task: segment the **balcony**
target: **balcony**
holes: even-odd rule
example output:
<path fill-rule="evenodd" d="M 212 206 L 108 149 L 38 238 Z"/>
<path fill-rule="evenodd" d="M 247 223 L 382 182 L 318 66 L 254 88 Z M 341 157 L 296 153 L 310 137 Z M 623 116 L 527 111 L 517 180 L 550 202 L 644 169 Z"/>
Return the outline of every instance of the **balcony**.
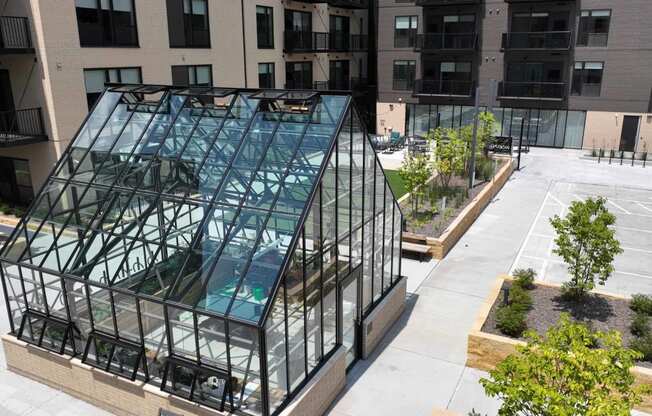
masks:
<path fill-rule="evenodd" d="M 368 49 L 368 36 L 360 34 L 334 33 L 319 32 L 284 31 L 284 51 L 290 53 L 330 52 L 345 52 L 364 51 Z"/>
<path fill-rule="evenodd" d="M 0 112 L 0 147 L 7 147 L 23 145 L 46 141 L 47 137 L 44 129 L 41 108 L 33 108 L 29 109 L 6 111 Z"/>
<path fill-rule="evenodd" d="M 34 49 L 32 43 L 28 19 L 24 17 L 1 16 L 0 19 L 0 54 L 34 53 Z"/>
<path fill-rule="evenodd" d="M 437 6 L 456 5 L 454 6 L 461 5 L 465 5 L 480 4 L 482 0 L 416 0 L 415 2 L 416 6 Z"/>
<path fill-rule="evenodd" d="M 539 3 L 544 2 L 547 0 L 505 0 L 506 3 Z M 575 2 L 575 0 L 554 0 L 558 3 L 568 3 Z"/>
<path fill-rule="evenodd" d="M 503 99 L 528 100 L 555 101 L 563 101 L 567 94 L 566 83 L 560 82 L 501 82 L 499 85 L 498 98 Z"/>
<path fill-rule="evenodd" d="M 426 33 L 426 34 L 417 34 L 414 51 L 430 52 L 428 51 L 452 51 L 456 50 L 463 51 L 471 51 L 476 49 L 477 43 L 478 35 L 474 33 Z"/>
<path fill-rule="evenodd" d="M 300 3 L 319 4 L 328 4 L 329 6 L 341 8 L 346 9 L 367 9 L 369 6 L 369 0 L 295 0 Z"/>
<path fill-rule="evenodd" d="M 503 33 L 502 38 L 502 50 L 570 50 L 572 43 L 572 32 L 568 31 L 550 31 L 546 32 L 513 32 Z"/>
<path fill-rule="evenodd" d="M 349 80 L 336 81 L 334 80 L 322 81 L 318 81 L 314 82 L 313 89 L 321 91 L 359 91 L 364 89 L 368 86 L 367 78 L 354 77 Z"/>
<path fill-rule="evenodd" d="M 416 80 L 414 85 L 413 96 L 418 97 L 428 96 L 437 97 L 450 97 L 469 98 L 474 95 L 474 81 L 457 81 L 435 80 Z"/>

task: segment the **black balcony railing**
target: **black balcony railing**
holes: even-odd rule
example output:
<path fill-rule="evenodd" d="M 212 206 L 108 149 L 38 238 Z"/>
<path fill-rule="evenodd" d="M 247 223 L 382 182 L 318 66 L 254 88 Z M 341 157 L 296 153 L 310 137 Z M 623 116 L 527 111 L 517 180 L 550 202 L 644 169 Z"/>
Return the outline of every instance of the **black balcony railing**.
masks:
<path fill-rule="evenodd" d="M 44 129 L 41 108 L 32 108 L 28 109 L 7 111 L 0 112 L 0 147 L 4 147 L 11 146 L 28 144 L 47 140 L 47 136 Z"/>
<path fill-rule="evenodd" d="M 316 52 L 339 51 L 343 52 L 348 51 L 359 51 L 368 49 L 368 36 L 360 34 L 337 33 L 294 31 L 284 31 L 284 50 L 288 52 Z"/>
<path fill-rule="evenodd" d="M 365 9 L 369 7 L 369 0 L 295 0 L 302 3 L 319 4 L 327 4 L 331 6 L 336 7 L 348 9 Z"/>
<path fill-rule="evenodd" d="M 415 2 L 416 6 L 435 6 L 456 5 L 479 4 L 482 0 L 416 0 Z"/>
<path fill-rule="evenodd" d="M 417 35 L 415 47 L 415 50 L 427 51 L 440 50 L 474 50 L 477 45 L 477 34 L 473 33 L 427 33 Z"/>
<path fill-rule="evenodd" d="M 0 53 L 25 53 L 34 52 L 31 39 L 28 19 L 24 17 L 1 16 L 0 19 Z"/>
<path fill-rule="evenodd" d="M 522 50 L 541 49 L 570 50 L 572 43 L 571 41 L 572 35 L 570 31 L 549 31 L 547 32 L 515 32 L 503 33 L 502 38 L 502 48 L 506 50 Z"/>
<path fill-rule="evenodd" d="M 528 99 L 551 100 L 562 100 L 567 96 L 566 83 L 560 82 L 510 82 L 508 81 L 499 83 L 499 88 L 498 97 L 505 99 Z"/>
<path fill-rule="evenodd" d="M 430 96 L 469 97 L 473 96 L 474 81 L 460 81 L 438 80 L 429 80 L 416 80 L 414 87 L 414 96 Z"/>
<path fill-rule="evenodd" d="M 581 46 L 596 47 L 606 47 L 608 43 L 608 33 L 589 33 L 586 32 L 578 34 L 577 45 Z"/>
<path fill-rule="evenodd" d="M 365 78 L 354 77 L 350 79 L 321 81 L 315 81 L 313 87 L 315 90 L 326 91 L 349 91 L 347 90 L 357 91 L 361 90 L 367 87 L 367 79 Z"/>

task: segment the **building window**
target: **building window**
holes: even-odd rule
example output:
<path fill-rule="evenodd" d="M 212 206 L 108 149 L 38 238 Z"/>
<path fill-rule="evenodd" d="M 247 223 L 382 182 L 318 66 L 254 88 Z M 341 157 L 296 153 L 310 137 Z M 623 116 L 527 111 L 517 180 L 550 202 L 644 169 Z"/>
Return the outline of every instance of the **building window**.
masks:
<path fill-rule="evenodd" d="M 611 14 L 611 10 L 582 10 L 581 12 L 578 35 L 577 42 L 577 46 L 602 47 L 607 46 Z"/>
<path fill-rule="evenodd" d="M 265 49 L 274 49 L 274 38 L 273 9 L 272 7 L 256 6 L 257 34 L 257 38 L 258 48 Z"/>
<path fill-rule="evenodd" d="M 395 48 L 406 48 L 415 46 L 418 23 L 418 16 L 397 16 L 395 19 L 394 44 Z"/>
<path fill-rule="evenodd" d="M 32 182 L 29 164 L 27 160 L 0 157 L 0 200 L 6 203 L 22 205 L 27 205 L 32 201 L 34 194 L 32 186 Z"/>
<path fill-rule="evenodd" d="M 275 67 L 274 63 L 258 63 L 258 70 L 259 88 L 275 88 Z"/>
<path fill-rule="evenodd" d="M 603 66 L 605 65 L 601 62 L 576 62 L 574 68 L 573 74 L 572 95 L 581 96 L 597 97 L 600 96 L 603 73 Z"/>
<path fill-rule="evenodd" d="M 212 74 L 212 65 L 179 65 L 171 67 L 172 73 L 172 81 L 173 85 L 178 86 L 203 87 L 209 87 L 213 85 Z"/>
<path fill-rule="evenodd" d="M 210 48 L 210 33 L 208 9 L 208 4 L 207 0 L 167 0 L 168 26 L 170 45 L 173 48 Z"/>
<path fill-rule="evenodd" d="M 138 47 L 137 25 L 134 4 L 133 0 L 75 0 L 77 20 L 81 47 Z"/>
<path fill-rule="evenodd" d="M 416 61 L 412 60 L 398 60 L 393 62 L 393 90 L 412 90 L 414 86 L 415 77 L 416 71 Z"/>
<path fill-rule="evenodd" d="M 291 89 L 313 89 L 313 83 L 312 62 L 286 62 L 286 88 Z"/>
<path fill-rule="evenodd" d="M 88 107 L 90 110 L 105 89 L 105 83 L 142 84 L 142 80 L 141 67 L 131 67 L 129 68 L 110 68 L 88 69 L 84 69 L 84 77 Z"/>

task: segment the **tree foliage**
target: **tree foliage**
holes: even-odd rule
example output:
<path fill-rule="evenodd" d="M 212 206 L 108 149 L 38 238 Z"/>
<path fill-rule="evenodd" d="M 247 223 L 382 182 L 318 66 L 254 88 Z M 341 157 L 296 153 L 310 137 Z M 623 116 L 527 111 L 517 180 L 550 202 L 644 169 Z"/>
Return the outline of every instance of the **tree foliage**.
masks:
<path fill-rule="evenodd" d="M 467 144 L 462 138 L 461 130 L 436 128 L 428 134 L 427 139 L 431 144 L 432 154 L 430 162 L 432 167 L 437 174 L 442 187 L 448 190 L 452 176 L 461 176 L 464 172 L 467 153 Z"/>
<path fill-rule="evenodd" d="M 426 183 L 431 176 L 431 170 L 427 157 L 420 155 L 408 156 L 404 159 L 399 171 L 399 175 L 404 182 L 406 190 L 411 194 L 411 200 L 413 204 L 413 213 L 415 216 L 418 208 L 419 197 L 425 195 L 425 187 Z"/>
<path fill-rule="evenodd" d="M 546 336 L 542 337 L 533 332 L 526 333 L 528 344 L 517 347 L 517 354 L 510 355 L 491 372 L 489 378 L 479 380 L 490 397 L 497 397 L 502 401 L 499 416 L 604 416 L 628 416 L 634 405 L 641 403 L 643 395 L 651 393 L 648 388 L 634 385 L 634 377 L 629 370 L 642 355 L 632 350 L 623 348 L 619 332 L 593 332 L 585 325 L 572 322 L 567 314 L 562 314 L 559 323 L 548 330 Z"/>
<path fill-rule="evenodd" d="M 460 128 L 438 128 L 430 131 L 426 137 L 429 142 L 432 153 L 431 162 L 433 170 L 438 174 L 439 181 L 444 188 L 449 188 L 451 180 L 453 176 L 462 176 L 465 172 L 471 152 L 473 133 L 473 122 Z M 495 118 L 493 114 L 488 112 L 481 112 L 479 115 L 478 131 L 476 145 L 476 158 L 480 158 L 487 142 L 493 135 L 495 123 Z"/>
<path fill-rule="evenodd" d="M 564 294 L 568 297 L 578 299 L 595 287 L 596 277 L 599 285 L 603 285 L 615 269 L 612 264 L 615 256 L 622 252 L 619 241 L 615 237 L 615 230 L 609 227 L 615 224 L 616 218 L 606 207 L 606 199 L 600 197 L 595 199 L 590 198 L 585 201 L 572 201 L 567 214 L 563 219 L 558 216 L 553 217 L 550 221 L 557 234 L 555 241 L 557 246 L 552 252 L 562 257 L 568 266 L 568 270 L 571 276 L 571 280 L 563 285 Z"/>

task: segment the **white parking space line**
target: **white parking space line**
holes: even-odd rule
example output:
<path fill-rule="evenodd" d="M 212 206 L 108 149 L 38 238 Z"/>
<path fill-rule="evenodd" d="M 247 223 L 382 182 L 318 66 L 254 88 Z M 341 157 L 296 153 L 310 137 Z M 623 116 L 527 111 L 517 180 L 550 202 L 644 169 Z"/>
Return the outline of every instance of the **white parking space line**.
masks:
<path fill-rule="evenodd" d="M 652 230 L 648 230 L 630 227 L 615 225 L 614 224 L 613 228 L 630 231 L 642 232 L 643 233 L 648 233 L 652 234 Z"/>
<path fill-rule="evenodd" d="M 612 205 L 619 210 L 624 213 L 628 215 L 633 215 L 632 213 L 614 202 L 610 199 L 608 199 L 607 202 Z"/>
<path fill-rule="evenodd" d="M 646 210 L 650 212 L 652 212 L 652 208 L 647 207 L 640 202 L 636 202 L 637 205 Z"/>
<path fill-rule="evenodd" d="M 517 266 L 522 256 L 525 249 L 529 242 L 530 238 L 543 211 L 549 198 L 551 195 L 549 191 L 548 191 L 530 227 L 524 241 L 521 246 L 513 263 L 509 271 L 510 276 Z"/>
<path fill-rule="evenodd" d="M 550 263 L 561 264 L 565 265 L 566 263 L 562 261 L 553 259 L 547 259 L 542 257 L 529 255 L 524 255 L 521 257 L 525 258 L 537 260 Z M 636 273 L 631 272 L 627 272 L 616 269 L 613 273 L 617 273 L 626 275 L 648 279 L 652 279 L 652 275 L 647 275 Z"/>
<path fill-rule="evenodd" d="M 641 249 L 637 248 L 629 247 L 625 247 L 621 246 L 622 249 L 625 250 L 640 252 L 652 254 L 652 251 L 650 250 Z"/>
<path fill-rule="evenodd" d="M 551 199 L 559 204 L 562 208 L 562 209 L 566 207 L 567 205 L 561 201 L 556 197 L 553 195 L 554 194 L 548 193 L 548 195 L 550 198 Z"/>

